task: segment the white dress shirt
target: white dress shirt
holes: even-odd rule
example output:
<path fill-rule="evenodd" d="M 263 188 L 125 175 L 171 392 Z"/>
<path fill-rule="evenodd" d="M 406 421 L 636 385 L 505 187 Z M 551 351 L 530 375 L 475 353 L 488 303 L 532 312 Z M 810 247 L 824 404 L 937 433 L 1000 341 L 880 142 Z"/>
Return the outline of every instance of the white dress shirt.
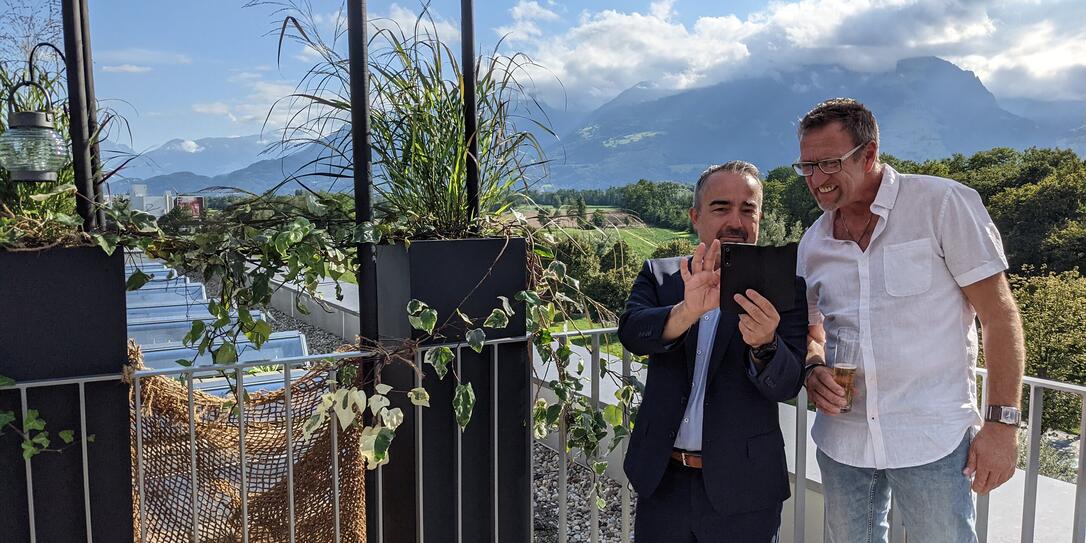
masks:
<path fill-rule="evenodd" d="M 682 450 L 696 452 L 702 450 L 702 436 L 704 420 L 704 405 L 706 382 L 709 363 L 715 341 L 716 333 L 721 310 L 717 308 L 704 314 L 698 321 L 699 330 L 697 340 L 697 349 L 695 355 L 695 369 L 686 409 L 674 442 L 674 447 Z"/>
<path fill-rule="evenodd" d="M 877 220 L 867 252 L 862 252 L 856 243 L 833 238 L 833 213 L 824 213 L 803 236 L 799 249 L 797 272 L 808 283 L 809 323 L 825 325 L 827 358 L 832 361 L 838 328 L 849 327 L 859 330 L 861 344 L 852 412 L 833 416 L 818 412 L 811 435 L 820 449 L 832 459 L 851 466 L 884 469 L 923 465 L 944 457 L 956 448 L 968 428 L 982 422 L 977 408 L 975 370 L 978 346 L 975 312 L 960 288 L 1004 271 L 1008 267 L 999 234 L 976 191 L 954 181 L 937 177 L 901 174 L 885 164 L 882 182 L 871 208 Z"/>

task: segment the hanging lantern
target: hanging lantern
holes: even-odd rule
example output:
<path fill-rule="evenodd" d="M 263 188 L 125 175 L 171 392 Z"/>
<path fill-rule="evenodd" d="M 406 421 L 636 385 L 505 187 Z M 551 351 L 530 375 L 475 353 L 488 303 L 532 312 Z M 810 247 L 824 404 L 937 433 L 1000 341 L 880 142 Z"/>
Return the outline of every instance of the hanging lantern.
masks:
<path fill-rule="evenodd" d="M 57 180 L 57 172 L 69 162 L 67 146 L 60 134 L 53 127 L 53 118 L 52 105 L 44 88 L 36 82 L 24 81 L 10 89 L 8 106 L 9 110 L 7 131 L 0 135 L 0 166 L 9 172 L 11 182 L 53 182 Z M 15 91 L 24 86 L 34 86 L 46 97 L 47 107 L 45 111 L 15 111 Z"/>

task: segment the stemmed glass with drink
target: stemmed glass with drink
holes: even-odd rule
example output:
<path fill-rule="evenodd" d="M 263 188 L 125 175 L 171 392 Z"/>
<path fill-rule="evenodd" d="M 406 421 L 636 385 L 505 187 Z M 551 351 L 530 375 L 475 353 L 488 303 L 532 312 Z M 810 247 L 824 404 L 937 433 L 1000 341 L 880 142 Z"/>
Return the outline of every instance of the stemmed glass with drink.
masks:
<path fill-rule="evenodd" d="M 835 382 L 845 390 L 846 405 L 840 409 L 841 413 L 851 412 L 853 400 L 853 385 L 860 358 L 860 334 L 856 328 L 842 327 L 837 330 L 833 359 L 831 366 Z"/>

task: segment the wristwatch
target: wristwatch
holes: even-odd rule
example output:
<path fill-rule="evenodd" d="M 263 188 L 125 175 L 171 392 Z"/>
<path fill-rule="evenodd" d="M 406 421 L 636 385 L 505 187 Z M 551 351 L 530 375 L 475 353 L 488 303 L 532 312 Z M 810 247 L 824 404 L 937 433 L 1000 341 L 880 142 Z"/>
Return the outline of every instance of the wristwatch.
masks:
<path fill-rule="evenodd" d="M 1021 413 L 1019 409 L 1015 407 L 992 405 L 988 405 L 985 411 L 984 421 L 993 422 L 1015 426 L 1019 425 L 1021 421 Z"/>
<path fill-rule="evenodd" d="M 751 356 L 760 361 L 765 362 L 771 360 L 776 353 L 777 347 L 776 337 L 768 343 L 755 347 L 751 347 L 750 350 Z"/>

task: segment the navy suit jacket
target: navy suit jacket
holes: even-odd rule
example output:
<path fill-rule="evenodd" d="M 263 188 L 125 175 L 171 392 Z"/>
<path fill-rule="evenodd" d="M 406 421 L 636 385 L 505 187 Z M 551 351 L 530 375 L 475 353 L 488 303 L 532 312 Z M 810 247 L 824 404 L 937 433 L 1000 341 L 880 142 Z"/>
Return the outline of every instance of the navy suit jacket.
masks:
<path fill-rule="evenodd" d="M 702 436 L 703 475 L 712 507 L 723 516 L 777 506 L 790 496 L 783 438 L 778 419 L 778 402 L 796 397 L 801 386 L 807 335 L 807 308 L 804 281 L 797 277 L 795 308 L 783 313 L 777 332 L 777 354 L 756 377 L 748 371 L 749 350 L 738 329 L 738 316 L 722 310 L 707 373 Z M 624 463 L 625 474 L 639 495 L 650 496 L 663 478 L 687 404 L 694 373 L 698 322 L 676 341 L 666 342 L 661 338 L 670 310 L 684 298 L 684 284 L 677 266 L 688 265 L 689 257 L 648 260 L 637 277 L 618 328 L 620 340 L 627 350 L 638 355 L 648 355 L 648 376 Z"/>

